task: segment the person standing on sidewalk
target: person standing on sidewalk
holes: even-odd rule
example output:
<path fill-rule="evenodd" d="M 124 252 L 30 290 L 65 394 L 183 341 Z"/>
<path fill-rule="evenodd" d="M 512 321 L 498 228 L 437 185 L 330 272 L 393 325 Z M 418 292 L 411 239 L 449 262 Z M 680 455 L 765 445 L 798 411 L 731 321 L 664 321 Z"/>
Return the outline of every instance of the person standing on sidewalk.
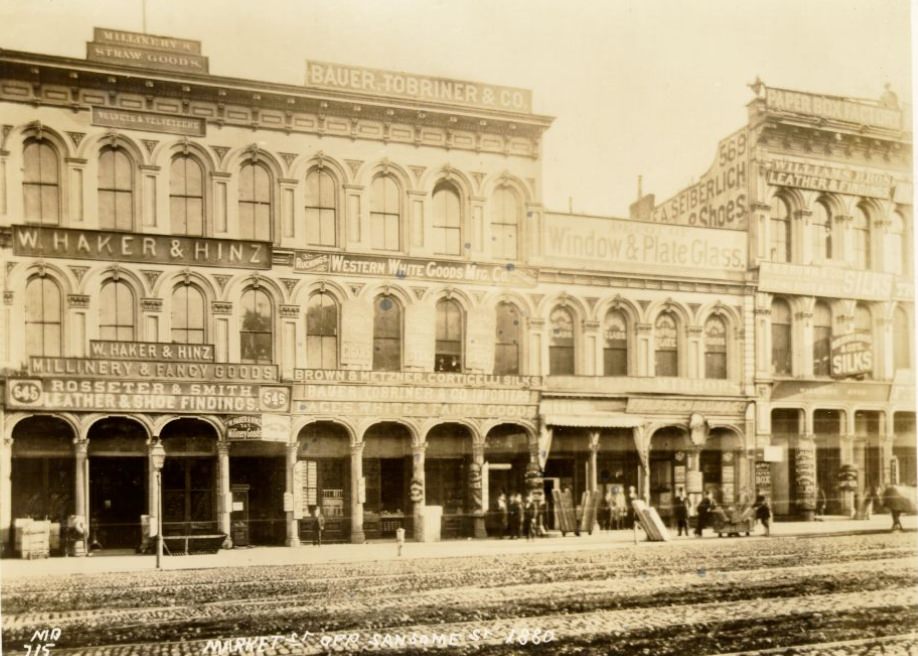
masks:
<path fill-rule="evenodd" d="M 520 537 L 522 530 L 523 511 L 521 499 L 521 495 L 517 493 L 512 495 L 509 507 L 509 526 L 511 539 L 516 539 Z"/>
<path fill-rule="evenodd" d="M 697 524 L 695 534 L 699 537 L 703 537 L 703 530 L 707 523 L 710 512 L 714 509 L 714 503 L 710 492 L 706 492 L 702 500 L 697 507 Z"/>
<path fill-rule="evenodd" d="M 685 536 L 689 536 L 688 523 L 688 505 L 687 500 L 681 488 L 680 487 L 675 501 L 674 512 L 677 528 L 677 536 L 682 536 L 684 531 Z"/>
<path fill-rule="evenodd" d="M 497 501 L 501 532 L 501 539 L 508 537 L 509 521 L 509 512 L 507 495 L 502 490 Z"/>
<path fill-rule="evenodd" d="M 534 525 L 536 512 L 536 508 L 534 500 L 531 495 L 527 497 L 523 512 L 523 531 L 527 540 L 531 540 L 534 539 Z"/>
<path fill-rule="evenodd" d="M 314 512 L 314 527 L 313 544 L 317 546 L 321 546 L 322 540 L 322 534 L 324 530 L 325 524 L 324 516 L 321 511 L 321 507 L 317 505 Z"/>
<path fill-rule="evenodd" d="M 766 497 L 763 495 L 758 496 L 754 505 L 756 519 L 762 523 L 765 531 L 765 536 L 770 536 L 770 528 L 771 510 Z"/>

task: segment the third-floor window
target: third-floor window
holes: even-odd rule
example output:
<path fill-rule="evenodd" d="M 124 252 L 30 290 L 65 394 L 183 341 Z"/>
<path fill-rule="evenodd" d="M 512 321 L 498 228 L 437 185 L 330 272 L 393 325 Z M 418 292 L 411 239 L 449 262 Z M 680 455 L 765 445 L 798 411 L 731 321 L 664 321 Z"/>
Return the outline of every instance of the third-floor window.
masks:
<path fill-rule="evenodd" d="M 134 173 L 132 160 L 122 148 L 106 147 L 100 151 L 98 170 L 98 203 L 99 225 L 101 229 L 131 231 L 134 227 Z"/>
<path fill-rule="evenodd" d="M 170 217 L 173 233 L 178 235 L 203 236 L 205 232 L 204 223 L 204 181 L 203 168 L 196 158 L 189 155 L 180 155 L 173 158 L 170 169 Z"/>
<path fill-rule="evenodd" d="M 462 251 L 461 218 L 461 209 L 460 196 L 454 187 L 447 183 L 441 183 L 435 188 L 432 199 L 433 211 L 432 240 L 434 252 L 441 255 L 460 255 Z"/>
<path fill-rule="evenodd" d="M 315 168 L 310 171 L 306 178 L 305 193 L 306 227 L 306 243 L 313 246 L 333 246 L 337 245 L 336 226 L 336 210 L 337 200 L 335 180 L 328 172 L 322 169 Z"/>

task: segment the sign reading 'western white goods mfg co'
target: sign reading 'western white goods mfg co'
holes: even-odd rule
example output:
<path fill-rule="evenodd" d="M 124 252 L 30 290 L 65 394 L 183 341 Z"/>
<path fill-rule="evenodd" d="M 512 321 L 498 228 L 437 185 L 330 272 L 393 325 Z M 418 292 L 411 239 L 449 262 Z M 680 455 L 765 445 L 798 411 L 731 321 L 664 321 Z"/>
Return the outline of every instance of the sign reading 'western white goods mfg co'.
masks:
<path fill-rule="evenodd" d="M 728 231 L 686 226 L 667 226 L 630 220 L 568 215 L 545 214 L 542 234 L 543 246 L 540 261 L 547 265 L 620 272 L 631 270 L 649 271 L 663 267 L 678 268 L 680 272 L 690 269 L 724 272 L 744 272 L 746 268 L 746 234 L 739 231 Z"/>
<path fill-rule="evenodd" d="M 245 241 L 86 230 L 78 230 L 22 225 L 13 225 L 13 255 L 28 257 L 50 257 L 150 263 L 229 267 L 251 269 L 270 269 L 272 259 L 272 245 L 268 242 Z"/>
<path fill-rule="evenodd" d="M 409 280 L 413 279 L 443 281 L 470 282 L 493 284 L 534 285 L 534 278 L 531 272 L 521 269 L 510 263 L 506 264 L 491 265 L 472 262 L 459 262 L 443 260 L 428 260 L 393 257 L 361 256 L 346 254 L 332 254 L 321 252 L 297 251 L 294 260 L 294 269 L 301 272 L 367 275 L 391 277 L 396 280 Z"/>
<path fill-rule="evenodd" d="M 446 103 L 485 108 L 530 113 L 531 109 L 531 91 L 524 89 L 410 74 L 398 72 L 313 61 L 308 61 L 306 67 L 306 86 L 311 87 L 338 90 L 346 90 L 376 95 L 401 97 L 421 101 Z"/>

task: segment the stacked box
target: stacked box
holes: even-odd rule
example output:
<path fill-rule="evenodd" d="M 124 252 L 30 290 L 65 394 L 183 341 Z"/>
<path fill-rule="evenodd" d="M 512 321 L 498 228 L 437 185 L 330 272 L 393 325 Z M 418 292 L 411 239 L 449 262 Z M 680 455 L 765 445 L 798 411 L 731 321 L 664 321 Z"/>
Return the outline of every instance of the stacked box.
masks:
<path fill-rule="evenodd" d="M 50 543 L 51 521 L 39 521 L 28 519 L 19 519 L 14 521 L 14 543 L 16 551 L 23 559 L 48 558 L 50 551 Z"/>

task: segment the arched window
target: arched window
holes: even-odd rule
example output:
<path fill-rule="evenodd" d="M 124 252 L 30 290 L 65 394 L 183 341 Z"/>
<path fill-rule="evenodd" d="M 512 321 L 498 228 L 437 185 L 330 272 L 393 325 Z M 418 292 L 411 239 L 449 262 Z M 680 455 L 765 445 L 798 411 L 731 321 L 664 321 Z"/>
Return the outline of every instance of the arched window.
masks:
<path fill-rule="evenodd" d="M 310 368 L 338 369 L 338 304 L 332 295 L 323 292 L 314 294 L 310 298 L 307 309 L 307 361 Z"/>
<path fill-rule="evenodd" d="M 56 282 L 47 276 L 30 278 L 27 284 L 25 316 L 26 356 L 60 356 L 62 349 L 62 294 Z"/>
<path fill-rule="evenodd" d="M 788 303 L 781 299 L 775 299 L 771 306 L 772 372 L 779 375 L 788 375 L 792 373 L 792 332 L 791 313 Z"/>
<path fill-rule="evenodd" d="M 400 249 L 400 227 L 401 191 L 393 176 L 381 175 L 374 178 L 371 186 L 370 217 L 371 248 L 378 250 L 385 250 L 396 251 Z"/>
<path fill-rule="evenodd" d="M 205 297 L 201 290 L 193 285 L 177 285 L 173 291 L 171 314 L 171 327 L 172 341 L 176 343 L 197 344 L 205 344 Z"/>
<path fill-rule="evenodd" d="M 323 169 L 313 168 L 306 177 L 305 194 L 306 226 L 306 240 L 309 245 L 318 246 L 337 246 L 336 214 L 337 200 L 335 178 Z"/>
<path fill-rule="evenodd" d="M 501 187 L 496 190 L 492 198 L 492 257 L 506 259 L 518 259 L 519 229 L 521 219 L 521 204 L 515 191 L 509 187 Z"/>
<path fill-rule="evenodd" d="M 864 336 L 868 344 L 873 345 L 873 324 L 871 312 L 867 306 L 860 303 L 856 305 L 855 312 L 854 331 L 860 335 Z M 863 374 L 867 378 L 872 378 L 872 371 L 868 371 Z M 872 368 L 868 363 L 867 367 Z M 870 362 L 872 363 L 872 353 Z"/>
<path fill-rule="evenodd" d="M 101 340 L 128 341 L 135 341 L 135 299 L 133 291 L 129 285 L 123 281 L 110 280 L 103 284 L 99 298 L 100 316 L 99 332 Z"/>
<path fill-rule="evenodd" d="M 894 366 L 896 370 L 912 368 L 911 359 L 911 343 L 910 345 L 911 333 L 909 330 L 909 323 L 907 314 L 903 308 L 897 307 L 894 314 L 893 333 L 894 357 Z"/>
<path fill-rule="evenodd" d="M 123 148 L 105 147 L 100 152 L 98 171 L 98 211 L 99 225 L 101 229 L 130 231 L 134 229 L 134 163 Z"/>
<path fill-rule="evenodd" d="M 401 307 L 396 298 L 390 295 L 381 295 L 376 298 L 374 310 L 374 334 L 373 369 L 379 371 L 399 371 L 401 367 L 401 332 L 402 328 L 401 313 Z"/>
<path fill-rule="evenodd" d="M 772 207 L 770 223 L 771 242 L 770 247 L 770 260 L 776 262 L 790 262 L 792 258 L 791 225 L 790 209 L 784 198 L 776 197 L 772 199 Z"/>
<path fill-rule="evenodd" d="M 832 337 L 832 316 L 829 306 L 822 302 L 817 302 L 814 307 L 813 320 L 813 374 L 817 376 L 830 376 L 831 343 Z"/>
<path fill-rule="evenodd" d="M 461 309 L 456 301 L 448 299 L 441 299 L 436 306 L 435 371 L 457 372 L 462 370 L 463 362 L 463 315 Z"/>
<path fill-rule="evenodd" d="M 655 376 L 679 376 L 678 357 L 678 323 L 675 316 L 670 312 L 662 312 L 656 319 L 654 330 L 655 350 Z"/>
<path fill-rule="evenodd" d="M 57 151 L 47 140 L 30 139 L 24 144 L 23 160 L 24 219 L 29 222 L 37 222 L 43 224 L 56 225 L 60 223 L 60 166 Z"/>
<path fill-rule="evenodd" d="M 240 353 L 241 361 L 245 363 L 271 363 L 273 359 L 273 335 L 274 319 L 273 304 L 270 297 L 264 290 L 256 288 L 249 288 L 243 294 L 241 300 L 242 317 L 240 335 Z"/>
<path fill-rule="evenodd" d="M 259 163 L 247 162 L 241 166 L 238 187 L 238 213 L 240 238 L 261 241 L 269 241 L 273 240 L 272 227 L 272 177 L 266 166 Z"/>
<path fill-rule="evenodd" d="M 521 316 L 517 307 L 510 303 L 502 302 L 497 305 L 496 320 L 495 366 L 493 372 L 497 375 L 514 375 L 520 373 L 521 351 Z"/>
<path fill-rule="evenodd" d="M 813 262 L 818 263 L 830 260 L 833 256 L 833 228 L 831 212 L 824 200 L 820 199 L 813 206 L 811 221 L 813 240 Z"/>
<path fill-rule="evenodd" d="M 203 168 L 200 163 L 195 157 L 188 155 L 178 155 L 172 159 L 170 170 L 170 216 L 173 233 L 178 235 L 199 236 L 204 236 L 205 232 L 204 215 L 204 179 Z"/>
<path fill-rule="evenodd" d="M 604 327 L 604 370 L 604 376 L 626 376 L 628 372 L 628 323 L 624 312 L 617 310 L 610 310 L 606 315 Z"/>
<path fill-rule="evenodd" d="M 550 316 L 549 371 L 550 375 L 575 375 L 575 352 L 574 321 L 571 313 L 567 308 L 559 307 L 553 310 Z"/>
<path fill-rule="evenodd" d="M 432 229 L 432 241 L 434 253 L 444 255 L 460 255 L 462 251 L 461 220 L 461 206 L 459 194 L 453 186 L 447 183 L 439 183 L 434 191 L 432 201 L 433 220 Z"/>
<path fill-rule="evenodd" d="M 871 238 L 870 217 L 865 208 L 860 205 L 856 208 L 852 226 L 854 247 L 855 267 L 862 269 L 869 269 L 872 265 L 870 256 L 871 244 Z"/>
<path fill-rule="evenodd" d="M 906 253 L 903 247 L 905 243 L 905 222 L 902 216 L 899 212 L 893 212 L 890 218 L 890 223 L 886 243 L 887 245 L 885 258 L 888 272 L 896 274 L 904 274 L 908 272 Z"/>
<path fill-rule="evenodd" d="M 705 352 L 705 378 L 714 379 L 727 379 L 727 364 L 726 325 L 722 317 L 712 316 L 707 319 L 704 328 Z"/>

